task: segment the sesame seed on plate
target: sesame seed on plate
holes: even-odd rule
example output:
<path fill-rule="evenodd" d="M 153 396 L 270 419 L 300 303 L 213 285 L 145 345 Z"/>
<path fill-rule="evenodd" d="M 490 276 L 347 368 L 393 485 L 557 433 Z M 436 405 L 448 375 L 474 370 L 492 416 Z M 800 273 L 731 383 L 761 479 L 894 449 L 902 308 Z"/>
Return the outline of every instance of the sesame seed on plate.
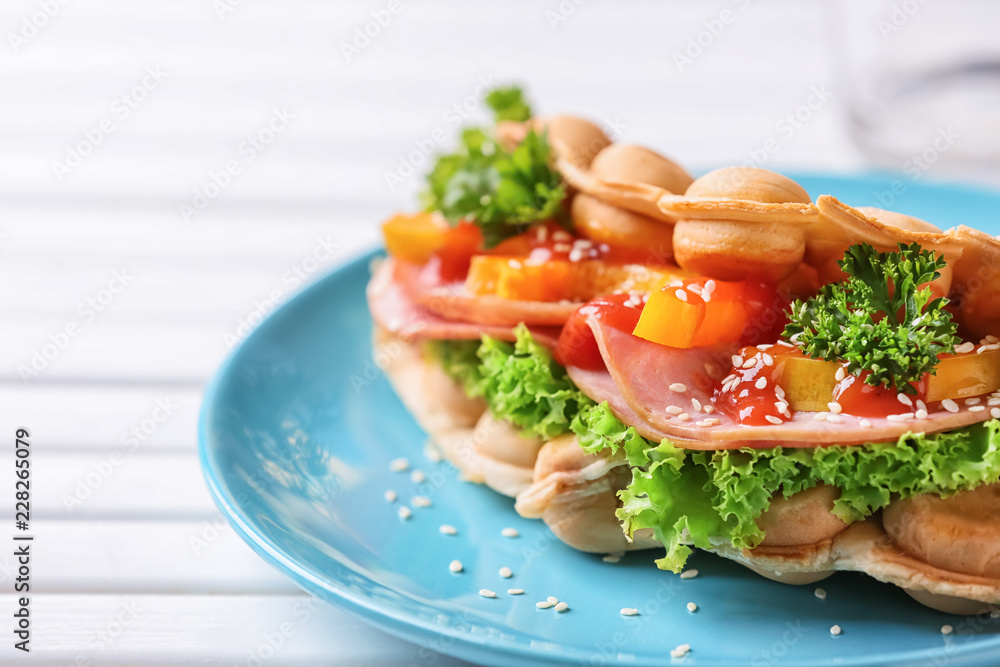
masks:
<path fill-rule="evenodd" d="M 405 506 L 401 506 L 398 510 L 398 515 L 400 519 L 406 520 L 412 517 L 412 512 L 409 507 Z"/>
<path fill-rule="evenodd" d="M 566 611 L 570 608 L 566 602 L 558 602 L 554 607 L 555 611 L 561 613 Z"/>
<path fill-rule="evenodd" d="M 838 636 L 838 635 L 842 634 L 842 628 L 838 625 L 833 625 L 830 629 L 830 634 L 834 636 Z"/>
<path fill-rule="evenodd" d="M 389 465 L 391 471 L 396 472 L 401 472 L 406 471 L 409 467 L 409 461 L 405 458 L 398 458 L 391 461 Z"/>
<path fill-rule="evenodd" d="M 953 627 L 947 624 L 942 626 L 940 630 L 942 634 L 947 635 L 951 634 L 953 631 Z"/>
<path fill-rule="evenodd" d="M 814 593 L 815 597 L 822 600 L 827 598 L 827 594 L 824 588 L 815 588 Z"/>
<path fill-rule="evenodd" d="M 957 413 L 960 408 L 954 400 L 950 399 L 945 399 L 941 401 L 941 406 L 949 412 L 953 413 Z"/>
<path fill-rule="evenodd" d="M 979 405 L 975 405 L 968 408 L 969 413 L 970 412 L 979 412 L 984 411 L 986 410 L 986 406 Z"/>
<path fill-rule="evenodd" d="M 781 419 L 772 415 L 765 415 L 765 418 L 769 423 L 777 425 L 781 425 L 783 422 Z"/>
<path fill-rule="evenodd" d="M 493 591 L 485 588 L 479 590 L 479 595 L 485 598 L 496 598 L 497 594 Z"/>
<path fill-rule="evenodd" d="M 513 574 L 510 568 L 506 567 L 501 567 L 499 571 L 499 575 L 504 578 L 512 578 Z"/>
<path fill-rule="evenodd" d="M 454 573 L 459 573 L 464 570 L 463 566 L 461 562 L 457 560 L 454 560 L 449 563 L 449 570 Z"/>
<path fill-rule="evenodd" d="M 690 652 L 691 648 L 689 644 L 681 644 L 676 647 L 670 651 L 670 656 L 673 658 L 683 658 L 687 656 Z"/>
<path fill-rule="evenodd" d="M 456 535 L 458 531 L 454 526 L 448 524 L 444 524 L 439 527 L 439 533 L 446 535 Z"/>
<path fill-rule="evenodd" d="M 679 575 L 681 579 L 689 579 L 694 578 L 698 576 L 698 570 L 696 569 L 684 570 L 680 575 Z"/>
<path fill-rule="evenodd" d="M 758 389 L 764 389 L 767 385 L 767 381 L 766 377 L 762 377 L 758 378 L 754 386 Z"/>
<path fill-rule="evenodd" d="M 970 341 L 967 341 L 955 347 L 955 352 L 962 354 L 972 352 L 975 347 L 974 343 Z"/>
<path fill-rule="evenodd" d="M 414 507 L 423 508 L 432 507 L 432 502 L 428 497 L 418 495 L 412 498 L 411 503 Z"/>
<path fill-rule="evenodd" d="M 547 601 L 553 604 L 555 604 L 559 602 L 558 598 L 554 596 L 547 596 Z"/>
<path fill-rule="evenodd" d="M 385 491 L 384 497 L 387 502 L 392 503 L 396 501 L 398 496 L 395 491 L 390 489 Z"/>
<path fill-rule="evenodd" d="M 519 588 L 512 588 L 507 590 L 508 595 L 522 595 L 524 592 L 524 590 Z"/>
<path fill-rule="evenodd" d="M 693 602 L 689 602 L 686 606 L 687 610 L 692 613 L 697 611 L 698 610 L 698 606 L 697 604 Z"/>
<path fill-rule="evenodd" d="M 686 385 L 682 383 L 673 383 L 668 387 L 672 392 L 679 393 L 683 393 L 687 391 Z"/>
<path fill-rule="evenodd" d="M 546 600 L 542 601 L 536 602 L 536 608 L 541 609 L 547 609 L 552 607 L 555 604 Z"/>
<path fill-rule="evenodd" d="M 678 415 L 684 411 L 682 407 L 676 406 L 669 406 L 664 410 L 669 414 L 674 415 Z"/>
<path fill-rule="evenodd" d="M 509 527 L 502 529 L 501 534 L 504 537 L 511 538 L 515 538 L 519 537 L 519 532 L 514 528 Z"/>
<path fill-rule="evenodd" d="M 674 292 L 676 296 L 680 301 L 687 302 L 688 300 L 687 292 L 683 289 L 678 289 Z"/>
<path fill-rule="evenodd" d="M 426 481 L 426 475 L 422 471 L 418 470 L 413 470 L 410 476 L 412 482 L 417 483 L 422 483 Z"/>
<path fill-rule="evenodd" d="M 622 608 L 619 613 L 624 616 L 637 616 L 640 612 L 634 608 Z"/>
<path fill-rule="evenodd" d="M 428 447 L 425 451 L 425 455 L 428 460 L 434 463 L 438 463 L 442 460 L 442 456 L 439 450 L 433 447 Z"/>

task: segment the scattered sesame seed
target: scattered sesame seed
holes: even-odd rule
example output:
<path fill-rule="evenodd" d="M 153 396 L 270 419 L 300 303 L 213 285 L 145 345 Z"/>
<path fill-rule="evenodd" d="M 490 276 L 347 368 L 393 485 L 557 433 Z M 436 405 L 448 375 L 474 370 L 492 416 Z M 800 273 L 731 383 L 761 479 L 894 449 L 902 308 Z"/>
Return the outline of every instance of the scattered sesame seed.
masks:
<path fill-rule="evenodd" d="M 722 380 L 723 384 L 727 384 L 737 379 L 737 377 L 735 374 L 731 374 L 727 376 Z"/>
<path fill-rule="evenodd" d="M 405 458 L 397 458 L 390 462 L 389 466 L 391 471 L 396 472 L 401 472 L 406 471 L 409 467 L 409 461 Z"/>
<path fill-rule="evenodd" d="M 702 406 L 701 402 L 696 398 L 692 398 L 691 401 L 692 407 L 694 408 L 695 412 L 697 412 L 701 410 Z"/>
<path fill-rule="evenodd" d="M 909 396 L 904 393 L 899 392 L 896 397 L 898 401 L 904 405 L 909 406 L 913 406 L 913 401 Z"/>
<path fill-rule="evenodd" d="M 680 421 L 690 421 L 691 417 L 688 413 L 682 413 L 677 416 Z"/>
<path fill-rule="evenodd" d="M 584 256 L 584 251 L 578 247 L 574 247 L 569 254 L 569 262 L 578 262 L 582 260 Z"/>
<path fill-rule="evenodd" d="M 699 573 L 697 569 L 684 570 L 680 575 L 679 575 L 681 579 L 691 579 L 697 577 Z"/>
<path fill-rule="evenodd" d="M 955 347 L 955 352 L 961 354 L 972 352 L 975 347 L 974 343 L 970 341 L 967 341 Z"/>
<path fill-rule="evenodd" d="M 791 343 L 787 341 L 782 340 L 778 340 L 776 344 L 782 346 L 790 348 L 794 348 L 796 346 Z"/>
<path fill-rule="evenodd" d="M 901 414 L 891 414 L 886 416 L 887 421 L 898 422 L 905 421 L 905 415 Z"/>
<path fill-rule="evenodd" d="M 1000 406 L 1000 398 L 991 398 L 987 400 L 987 405 L 992 407 L 995 406 Z"/>
<path fill-rule="evenodd" d="M 564 243 L 557 243 L 553 245 L 553 249 L 557 252 L 569 252 L 572 250 L 572 246 L 568 244 Z"/>
<path fill-rule="evenodd" d="M 554 607 L 555 611 L 561 613 L 566 611 L 569 609 L 569 605 L 565 602 L 559 602 Z"/>
<path fill-rule="evenodd" d="M 522 266 L 520 262 L 516 260 L 512 259 L 508 261 L 508 265 L 513 269 L 517 270 L 522 268 Z"/>
<path fill-rule="evenodd" d="M 974 398 L 969 398 L 964 401 L 965 405 L 970 406 L 978 405 L 982 402 L 981 398 L 976 397 Z"/>
<path fill-rule="evenodd" d="M 765 366 L 773 366 L 773 357 L 766 353 L 762 353 L 761 357 Z"/>
<path fill-rule="evenodd" d="M 496 598 L 497 594 L 493 591 L 485 588 L 479 590 L 479 595 L 485 598 Z"/>
<path fill-rule="evenodd" d="M 673 415 L 677 415 L 683 412 L 683 408 L 676 406 L 669 406 L 665 409 L 667 413 Z"/>
<path fill-rule="evenodd" d="M 978 405 L 975 406 L 972 406 L 968 408 L 969 413 L 970 412 L 979 412 L 984 411 L 986 410 L 986 406 Z"/>
<path fill-rule="evenodd" d="M 828 416 L 827 413 L 823 412 L 818 412 L 814 415 L 813 419 L 816 421 L 826 421 Z"/>
<path fill-rule="evenodd" d="M 781 419 L 772 415 L 765 415 L 765 418 L 769 423 L 777 425 L 781 425 L 783 422 Z"/>
<path fill-rule="evenodd" d="M 775 392 L 776 396 L 780 399 L 784 399 L 785 397 L 785 392 L 781 386 L 776 384 L 775 387 Z"/>
<path fill-rule="evenodd" d="M 871 422 L 867 419 L 862 419 L 859 423 L 863 428 L 867 428 L 871 426 Z"/>
<path fill-rule="evenodd" d="M 998 337 L 994 335 L 987 335 L 984 340 L 989 344 L 993 344 L 1000 343 L 1000 339 L 998 339 Z"/>
<path fill-rule="evenodd" d="M 734 368 L 738 368 L 742 366 L 744 360 L 741 355 L 733 354 L 731 360 Z"/>
<path fill-rule="evenodd" d="M 842 413 L 842 406 L 837 402 L 831 402 L 827 404 L 829 409 L 832 413 L 838 414 Z"/>
<path fill-rule="evenodd" d="M 414 470 L 410 476 L 412 482 L 417 483 L 422 483 L 426 481 L 426 475 L 422 471 L 418 470 Z"/>
<path fill-rule="evenodd" d="M 555 604 L 559 602 L 558 598 L 554 596 L 548 596 L 546 600 L 552 604 Z"/>
<path fill-rule="evenodd" d="M 922 410 L 927 411 L 927 407 L 923 400 L 917 399 L 915 404 L 918 409 L 918 410 Z"/>
<path fill-rule="evenodd" d="M 406 520 L 412 517 L 412 512 L 409 507 L 405 506 L 401 506 L 398 510 L 398 515 L 400 519 Z"/>
<path fill-rule="evenodd" d="M 428 447 L 425 452 L 426 458 L 433 463 L 437 463 L 442 460 L 442 456 L 439 450 L 433 447 Z"/>
<path fill-rule="evenodd" d="M 942 626 L 940 630 L 942 634 L 947 635 L 951 634 L 953 631 L 953 627 L 947 624 Z"/>
<path fill-rule="evenodd" d="M 513 574 L 509 567 L 501 567 L 499 571 L 499 575 L 504 578 L 512 578 Z"/>
<path fill-rule="evenodd" d="M 567 232 L 560 230 L 558 230 L 553 233 L 552 238 L 557 241 L 568 241 L 572 239 L 571 235 Z"/>
<path fill-rule="evenodd" d="M 674 292 L 676 296 L 680 301 L 687 302 L 688 300 L 687 292 L 683 289 L 678 289 Z"/>
<path fill-rule="evenodd" d="M 683 393 L 687 391 L 686 385 L 682 383 L 673 383 L 668 387 L 672 392 L 679 393 Z"/>
<path fill-rule="evenodd" d="M 754 367 L 756 364 L 756 358 L 752 357 L 745 360 L 742 364 L 742 369 L 748 369 Z"/>
<path fill-rule="evenodd" d="M 624 616 L 637 616 L 640 612 L 634 608 L 622 608 L 619 613 Z"/>
<path fill-rule="evenodd" d="M 822 600 L 826 599 L 827 595 L 826 591 L 822 588 L 815 588 L 814 593 L 815 597 Z"/>
<path fill-rule="evenodd" d="M 454 573 L 458 573 L 463 572 L 464 568 L 461 562 L 457 560 L 454 560 L 449 563 L 449 570 Z"/>
<path fill-rule="evenodd" d="M 842 630 L 840 626 L 838 625 L 833 625 L 830 629 L 830 634 L 836 636 L 842 634 Z"/>
<path fill-rule="evenodd" d="M 917 409 L 914 414 L 917 419 L 925 419 L 928 417 L 928 413 L 926 409 Z"/>
<path fill-rule="evenodd" d="M 697 604 L 693 602 L 689 602 L 686 606 L 687 610 L 692 613 L 697 611 L 698 610 L 698 606 Z"/>
<path fill-rule="evenodd" d="M 428 497 L 418 495 L 412 498 L 411 503 L 414 507 L 423 508 L 432 507 L 432 502 Z"/>
<path fill-rule="evenodd" d="M 992 418 L 996 419 L 1000 419 L 1000 407 L 994 407 L 990 409 L 990 414 Z"/>
<path fill-rule="evenodd" d="M 835 381 L 839 382 L 844 380 L 846 376 L 846 372 L 844 367 L 839 367 L 836 372 L 835 377 Z"/>
<path fill-rule="evenodd" d="M 547 601 L 540 601 L 536 603 L 536 608 L 541 609 L 547 609 L 553 607 L 554 605 L 553 603 L 546 600 Z"/>
<path fill-rule="evenodd" d="M 993 351 L 1000 350 L 1000 345 L 994 343 L 990 344 L 984 345 L 977 350 L 977 354 L 981 354 L 988 351 Z"/>
<path fill-rule="evenodd" d="M 444 524 L 439 527 L 439 533 L 446 535 L 456 535 L 458 531 L 454 526 L 448 524 Z"/>
<path fill-rule="evenodd" d="M 681 644 L 676 647 L 670 651 L 671 658 L 683 658 L 687 656 L 690 652 L 691 648 L 689 644 Z"/>
<path fill-rule="evenodd" d="M 843 419 L 839 414 L 829 413 L 826 417 L 826 422 L 833 423 L 837 424 L 842 423 Z"/>
<path fill-rule="evenodd" d="M 519 588 L 512 588 L 507 590 L 508 595 L 522 595 L 524 592 L 524 590 Z"/>
<path fill-rule="evenodd" d="M 956 402 L 951 399 L 945 399 L 941 401 L 941 405 L 946 411 L 953 413 L 957 413 L 960 409 Z"/>
<path fill-rule="evenodd" d="M 767 385 L 767 381 L 766 377 L 762 377 L 758 378 L 754 386 L 758 389 L 764 389 Z"/>
<path fill-rule="evenodd" d="M 510 527 L 502 529 L 501 534 L 504 537 L 511 538 L 515 538 L 519 537 L 519 532 L 513 528 Z"/>
<path fill-rule="evenodd" d="M 385 491 L 384 497 L 387 502 L 392 503 L 396 501 L 398 496 L 395 491 L 390 489 Z"/>

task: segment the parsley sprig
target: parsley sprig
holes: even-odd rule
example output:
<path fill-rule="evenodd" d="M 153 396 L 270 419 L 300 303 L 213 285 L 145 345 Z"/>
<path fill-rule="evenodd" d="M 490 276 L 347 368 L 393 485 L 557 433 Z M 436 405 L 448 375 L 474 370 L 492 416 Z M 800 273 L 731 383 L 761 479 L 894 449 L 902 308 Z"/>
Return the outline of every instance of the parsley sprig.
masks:
<path fill-rule="evenodd" d="M 944 307 L 949 301 L 944 296 L 931 300 L 932 293 L 929 287 L 919 287 L 938 277 L 946 264 L 944 258 L 922 248 L 916 243 L 908 245 L 900 243 L 898 252 L 881 253 L 867 243 L 850 246 L 838 265 L 850 276 L 847 282 L 823 286 L 817 295 L 805 301 L 797 300 L 790 305 L 789 323 L 782 334 L 796 344 L 811 358 L 846 361 L 850 373 L 857 375 L 869 370 L 865 382 L 873 386 L 895 387 L 899 391 L 914 395 L 917 391 L 910 383 L 920 380 L 926 372 L 933 373 L 940 354 L 953 352 L 960 339 L 956 335 L 957 325 Z"/>
<path fill-rule="evenodd" d="M 486 247 L 492 247 L 504 239 L 519 233 L 535 222 L 561 216 L 566 190 L 559 175 L 550 165 L 550 148 L 545 135 L 530 131 L 522 142 L 511 151 L 506 151 L 482 128 L 465 128 L 461 136 L 461 145 L 456 152 L 440 156 L 427 178 L 427 188 L 421 196 L 426 210 L 440 211 L 450 223 L 468 219 L 481 227 Z M 518 87 L 497 88 L 487 95 L 486 102 L 494 112 L 495 120 L 525 120 L 531 116 L 531 110 Z"/>

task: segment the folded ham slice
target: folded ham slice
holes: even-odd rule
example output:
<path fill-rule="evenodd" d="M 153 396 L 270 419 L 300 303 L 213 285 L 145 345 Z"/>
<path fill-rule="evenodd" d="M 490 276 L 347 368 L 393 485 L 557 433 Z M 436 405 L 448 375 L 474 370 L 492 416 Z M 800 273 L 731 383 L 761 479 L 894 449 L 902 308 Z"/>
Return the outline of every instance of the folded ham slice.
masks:
<path fill-rule="evenodd" d="M 366 291 L 370 311 L 375 322 L 385 330 L 405 338 L 417 338 L 439 340 L 477 340 L 484 334 L 501 340 L 514 341 L 514 325 L 492 325 L 476 322 L 448 319 L 415 302 L 394 277 L 395 261 L 388 259 L 373 266 L 373 276 Z M 550 349 L 554 349 L 561 328 L 550 326 L 530 326 L 530 330 L 536 341 Z"/>
<path fill-rule="evenodd" d="M 728 353 L 708 348 L 677 349 L 650 342 L 604 324 L 594 316 L 589 321 L 608 371 L 586 371 L 572 366 L 567 369 L 571 378 L 591 399 L 608 402 L 610 408 L 623 422 L 634 426 L 642 436 L 655 440 L 668 437 L 679 447 L 708 450 L 748 447 L 813 447 L 822 445 L 896 441 L 904 433 L 931 433 L 954 429 L 990 419 L 989 410 L 971 411 L 967 405 L 953 413 L 930 405 L 927 418 L 901 421 L 870 417 L 864 419 L 841 414 L 838 423 L 816 420 L 813 412 L 796 412 L 791 420 L 779 425 L 746 426 L 730 416 L 717 412 L 705 413 L 704 408 L 711 405 L 716 381 L 711 378 L 716 369 L 729 367 Z M 676 415 L 667 410 L 674 405 L 684 412 Z"/>

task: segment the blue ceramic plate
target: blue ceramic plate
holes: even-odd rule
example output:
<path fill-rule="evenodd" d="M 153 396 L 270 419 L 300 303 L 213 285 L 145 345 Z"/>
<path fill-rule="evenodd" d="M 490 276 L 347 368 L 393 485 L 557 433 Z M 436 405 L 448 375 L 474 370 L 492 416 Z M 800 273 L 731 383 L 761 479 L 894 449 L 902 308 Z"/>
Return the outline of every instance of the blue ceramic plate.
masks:
<path fill-rule="evenodd" d="M 825 601 L 814 597 L 812 586 L 797 588 L 770 582 L 728 561 L 703 553 L 692 558 L 699 577 L 685 580 L 654 568 L 655 552 L 635 553 L 614 565 L 564 546 L 539 522 L 520 519 L 508 498 L 459 480 L 448 463 L 432 464 L 421 455 L 425 438 L 371 359 L 371 323 L 363 295 L 370 257 L 363 257 L 326 276 L 271 315 L 228 360 L 207 392 L 200 425 L 201 456 L 210 491 L 234 527 L 262 557 L 308 591 L 424 648 L 414 649 L 414 665 L 432 665 L 438 652 L 492 665 L 530 664 L 733 665 L 1000 665 L 1000 619 L 950 617 L 919 606 L 898 589 L 859 575 L 841 573 L 820 584 L 829 592 Z M 908 179 L 877 176 L 855 179 L 814 176 L 799 179 L 814 196 L 828 191 L 855 205 L 872 204 L 912 213 L 945 227 L 962 223 L 995 232 L 1000 195 L 961 187 L 928 185 Z M 390 488 L 405 502 L 417 493 L 433 499 L 433 505 L 403 522 L 382 495 Z M 390 473 L 389 461 L 405 456 L 428 476 L 425 483 L 413 483 L 408 473 Z M 554 595 L 571 606 L 567 613 L 536 609 L 535 602 Z M 668 652 L 682 642 L 693 647 L 687 659 L 671 659 Z M 466 566 L 462 574 L 451 574 L 448 564 L 456 558 Z M 457 526 L 457 537 L 439 534 L 441 523 Z M 621 617 L 623 606 L 640 609 L 638 617 Z M 478 596 L 482 587 L 498 592 L 497 600 Z M 500 536 L 506 526 L 519 530 L 517 539 Z M 505 565 L 515 572 L 510 580 L 497 575 Z M 942 636 L 943 624 L 954 625 L 954 634 Z M 841 636 L 830 636 L 834 623 L 844 628 Z M 511 597 L 506 590 L 524 588 L 525 595 Z M 699 605 L 696 613 L 686 611 L 688 601 Z"/>

